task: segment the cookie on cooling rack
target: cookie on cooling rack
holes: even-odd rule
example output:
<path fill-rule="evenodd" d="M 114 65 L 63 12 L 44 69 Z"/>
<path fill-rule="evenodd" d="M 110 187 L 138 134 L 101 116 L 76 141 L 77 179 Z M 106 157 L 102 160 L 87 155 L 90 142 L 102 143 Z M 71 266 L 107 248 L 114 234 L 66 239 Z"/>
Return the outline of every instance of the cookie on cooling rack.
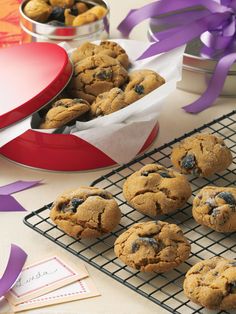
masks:
<path fill-rule="evenodd" d="M 51 208 L 50 217 L 59 228 L 69 235 L 77 239 L 86 238 L 95 238 L 110 232 L 119 224 L 121 217 L 121 212 L 116 201 L 110 193 L 100 188 L 92 187 L 80 187 L 80 188 L 67 192 L 63 193 L 56 199 Z"/>
<path fill-rule="evenodd" d="M 231 232 L 236 231 L 236 187 L 220 187 L 206 186 L 197 194 L 193 201 L 193 206 L 192 213 L 195 220 L 200 224 L 208 227 L 219 232 Z"/>
<path fill-rule="evenodd" d="M 114 245 L 114 250 L 117 257 L 121 259 L 124 263 L 133 268 L 145 272 L 155 272 L 162 273 L 175 268 L 187 259 L 190 253 L 190 245 L 182 231 L 177 225 L 159 221 L 149 221 L 135 224 L 117 238 Z"/>
<path fill-rule="evenodd" d="M 173 164 L 175 168 L 185 174 L 189 174 L 191 173 L 206 177 L 213 175 L 215 173 L 225 170 L 232 162 L 232 155 L 230 151 L 226 146 L 222 139 L 212 134 L 202 133 L 187 138 L 175 146 L 172 151 L 171 158 Z"/>
<path fill-rule="evenodd" d="M 129 176 L 125 182 L 123 188 L 123 193 L 125 198 L 129 204 L 140 212 L 147 215 L 154 217 L 161 214 L 169 214 L 182 207 L 191 195 L 191 187 L 185 176 L 178 173 L 170 169 L 168 169 L 158 164 L 147 164 L 138 171 Z"/>
<path fill-rule="evenodd" d="M 236 309 L 236 260 L 232 260 L 226 259 L 222 257 L 215 257 L 210 259 L 201 261 L 192 267 L 187 273 L 184 282 L 184 292 L 189 299 L 194 302 L 200 305 L 209 309 L 220 310 L 227 310 Z"/>

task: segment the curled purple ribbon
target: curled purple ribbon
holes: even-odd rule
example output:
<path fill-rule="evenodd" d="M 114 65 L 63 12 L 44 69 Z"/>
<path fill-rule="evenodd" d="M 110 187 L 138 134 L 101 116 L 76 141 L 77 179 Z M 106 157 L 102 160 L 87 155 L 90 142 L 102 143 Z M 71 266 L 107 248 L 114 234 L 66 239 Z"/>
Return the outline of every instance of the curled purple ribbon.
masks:
<path fill-rule="evenodd" d="M 5 271 L 3 275 L 0 279 L 0 299 L 5 296 L 8 291 L 13 287 L 17 280 L 21 272 L 27 258 L 27 253 L 18 246 L 12 243 L 11 248 L 10 255 L 8 261 Z"/>
<path fill-rule="evenodd" d="M 7 185 L 3 186 L 0 187 L 0 211 L 4 212 L 11 211 L 25 211 L 25 209 L 11 194 L 19 192 L 32 187 L 36 186 L 40 184 L 40 181 L 22 181 L 20 180 Z"/>
<path fill-rule="evenodd" d="M 220 55 L 222 56 L 218 62 L 207 89 L 203 95 L 195 102 L 184 107 L 187 112 L 196 113 L 208 108 L 216 99 L 219 95 L 222 89 L 229 70 L 231 66 L 236 60 L 236 0 L 221 0 L 219 3 L 214 0 L 158 0 L 146 5 L 141 8 L 130 11 L 126 17 L 120 24 L 118 28 L 124 36 L 128 36 L 129 34 L 136 25 L 148 18 L 158 17 L 157 21 L 158 25 L 163 25 L 164 30 L 154 34 L 155 41 L 137 60 L 144 59 L 160 53 L 165 52 L 185 44 L 194 39 L 200 37 L 203 44 L 203 53 L 210 57 Z M 164 14 L 169 14 L 166 16 L 161 16 Z M 187 9 L 187 12 L 183 11 Z"/>

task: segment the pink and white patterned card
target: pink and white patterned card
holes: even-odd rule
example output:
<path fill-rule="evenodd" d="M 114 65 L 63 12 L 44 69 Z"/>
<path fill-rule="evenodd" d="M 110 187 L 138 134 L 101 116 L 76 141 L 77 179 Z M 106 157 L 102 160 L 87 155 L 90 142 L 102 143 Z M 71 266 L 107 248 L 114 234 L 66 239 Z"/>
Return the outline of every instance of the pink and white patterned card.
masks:
<path fill-rule="evenodd" d="M 39 297 L 14 306 L 13 309 L 15 313 L 22 311 L 41 307 L 68 302 L 76 300 L 98 296 L 101 294 L 97 290 L 91 278 L 84 278 L 86 279 L 79 280 L 73 283 L 61 288 L 54 291 L 46 294 Z"/>
<path fill-rule="evenodd" d="M 22 303 L 65 286 L 71 283 L 86 277 L 89 275 L 85 270 L 77 269 L 69 265 L 57 257 L 55 256 L 39 262 L 35 264 L 31 265 L 25 267 L 16 283 L 6 296 L 9 302 L 15 305 Z"/>

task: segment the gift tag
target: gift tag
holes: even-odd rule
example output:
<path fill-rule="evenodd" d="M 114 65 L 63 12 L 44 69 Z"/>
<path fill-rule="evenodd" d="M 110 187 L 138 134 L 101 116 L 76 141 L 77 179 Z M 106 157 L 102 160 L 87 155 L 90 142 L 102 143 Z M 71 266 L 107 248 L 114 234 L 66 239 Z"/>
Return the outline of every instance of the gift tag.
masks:
<path fill-rule="evenodd" d="M 51 258 L 44 260 L 32 265 L 25 267 L 16 283 L 6 296 L 9 302 L 15 305 L 19 304 L 40 296 L 47 293 L 55 290 L 76 281 L 76 280 L 84 278 L 88 276 L 87 272 L 83 270 L 76 270 L 72 267 L 57 257 L 51 257 Z"/>

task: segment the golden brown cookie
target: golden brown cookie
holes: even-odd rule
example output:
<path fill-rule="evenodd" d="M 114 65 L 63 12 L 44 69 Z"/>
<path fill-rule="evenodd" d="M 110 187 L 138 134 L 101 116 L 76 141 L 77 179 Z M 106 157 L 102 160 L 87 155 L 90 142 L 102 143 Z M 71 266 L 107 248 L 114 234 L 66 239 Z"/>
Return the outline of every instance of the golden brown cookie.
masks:
<path fill-rule="evenodd" d="M 175 168 L 183 173 L 188 174 L 192 173 L 201 176 L 207 177 L 224 170 L 232 163 L 232 155 L 230 151 L 226 146 L 222 139 L 212 134 L 202 133 L 187 138 L 173 148 L 172 152 L 171 157 L 172 162 Z"/>
<path fill-rule="evenodd" d="M 190 253 L 190 245 L 182 231 L 177 225 L 159 221 L 150 221 L 148 222 L 138 223 L 129 228 L 129 229 L 120 235 L 115 242 L 114 249 L 116 256 L 122 260 L 127 265 L 135 269 L 145 272 L 150 272 L 154 271 L 160 273 L 168 271 L 175 268 L 187 259 Z"/>
<path fill-rule="evenodd" d="M 85 238 L 95 238 L 110 232 L 120 223 L 121 213 L 118 205 L 110 193 L 102 189 L 94 187 L 81 187 L 79 188 L 62 194 L 56 199 L 51 208 L 50 217 L 56 225 L 66 233 L 71 236 L 78 239 Z"/>
<path fill-rule="evenodd" d="M 124 92 L 119 88 L 114 88 L 109 91 L 98 95 L 95 101 L 95 102 L 92 103 L 91 108 L 91 113 L 92 117 L 104 116 L 119 110 L 127 106 L 127 105 L 124 100 Z"/>
<path fill-rule="evenodd" d="M 200 224 L 208 227 L 219 232 L 232 232 L 236 231 L 236 187 L 220 187 L 206 186 L 197 194 L 193 201 L 193 207 L 192 211 L 194 219 Z"/>
<path fill-rule="evenodd" d="M 98 5 L 95 6 L 83 13 L 78 15 L 74 20 L 73 22 L 73 26 L 79 26 L 93 22 L 98 20 L 102 18 L 107 14 L 107 10 L 105 7 Z"/>
<path fill-rule="evenodd" d="M 125 83 L 127 79 L 128 75 L 126 70 L 122 67 L 118 61 L 106 55 L 94 55 L 76 63 L 74 73 L 71 82 L 69 83 L 68 92 L 72 97 L 76 97 L 84 99 L 91 103 L 95 100 L 98 95 L 104 92 L 108 91 L 114 87 L 119 87 Z"/>
<path fill-rule="evenodd" d="M 213 258 L 206 260 L 201 261 L 190 268 L 185 277 L 184 284 L 184 292 L 189 299 L 194 302 L 200 305 L 209 309 L 220 310 L 227 310 L 236 309 L 236 260 L 232 260 L 226 259 L 222 257 L 213 257 Z"/>
<path fill-rule="evenodd" d="M 90 106 L 87 101 L 80 99 L 61 99 L 57 101 L 56 101 L 53 106 L 47 113 L 43 121 L 40 126 L 40 129 L 44 129 L 57 128 L 61 127 L 83 115 L 85 113 L 90 110 Z"/>
<path fill-rule="evenodd" d="M 128 68 L 130 64 L 129 58 L 126 52 L 120 45 L 115 42 L 106 40 L 107 41 L 102 41 L 99 46 L 106 50 L 109 50 L 113 52 L 113 56 L 112 57 L 117 59 L 125 69 L 129 69 Z"/>
<path fill-rule="evenodd" d="M 165 83 L 165 80 L 160 75 L 155 72 L 151 70 L 147 70 L 143 69 L 145 70 L 138 70 L 134 71 L 129 74 L 129 81 L 124 91 L 125 93 L 125 101 L 130 104 L 140 99 Z"/>
<path fill-rule="evenodd" d="M 89 42 L 84 42 L 86 43 L 81 44 L 81 46 L 77 48 L 73 51 L 71 55 L 71 59 L 74 64 L 88 57 L 95 56 L 93 55 L 103 54 L 107 55 L 111 57 L 115 57 L 114 53 L 110 50 L 108 49 L 104 49 L 100 46 Z"/>
<path fill-rule="evenodd" d="M 47 21 L 52 11 L 52 7 L 42 0 L 32 0 L 28 2 L 27 3 L 23 10 L 26 15 L 27 16 L 33 20 L 43 23 Z"/>
<path fill-rule="evenodd" d="M 125 51 L 121 46 L 114 42 L 110 41 L 103 41 L 98 45 L 88 42 L 83 43 L 80 47 L 74 50 L 71 56 L 71 59 L 73 63 L 75 63 L 93 55 L 104 54 L 118 60 L 125 69 L 127 69 L 129 65 L 129 60 L 128 56 Z"/>
<path fill-rule="evenodd" d="M 191 195 L 191 187 L 185 176 L 157 164 L 148 164 L 128 177 L 123 186 L 123 193 L 125 198 L 130 205 L 142 213 L 154 217 L 161 214 L 169 214 L 182 207 Z"/>

